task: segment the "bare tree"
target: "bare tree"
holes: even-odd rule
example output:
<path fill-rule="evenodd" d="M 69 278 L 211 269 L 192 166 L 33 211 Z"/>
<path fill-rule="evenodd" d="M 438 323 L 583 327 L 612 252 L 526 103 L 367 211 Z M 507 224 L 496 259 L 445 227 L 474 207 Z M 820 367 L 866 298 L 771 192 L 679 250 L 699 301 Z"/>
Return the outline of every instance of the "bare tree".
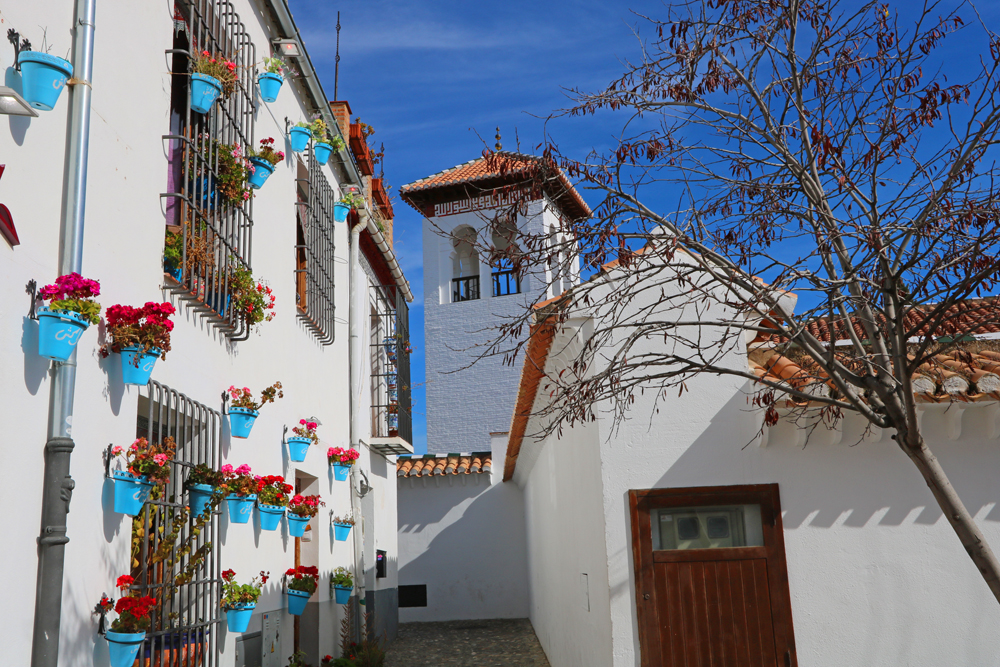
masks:
<path fill-rule="evenodd" d="M 1000 564 L 921 434 L 913 377 L 935 383 L 944 376 L 943 361 L 969 366 L 963 335 L 1000 322 L 1000 302 L 976 298 L 993 292 L 1000 267 L 1000 210 L 995 152 L 1000 124 L 1000 40 L 979 21 L 973 5 L 945 8 L 938 1 L 908 8 L 906 20 L 886 4 L 806 0 L 710 0 L 672 5 L 666 19 L 639 18 L 656 36 L 642 44 L 641 58 L 601 92 L 573 91 L 573 105 L 558 116 L 599 114 L 622 124 L 613 147 L 578 160 L 562 155 L 551 141 L 524 175 L 523 200 L 491 222 L 505 220 L 557 179 L 560 168 L 603 197 L 592 219 L 563 221 L 562 228 L 531 237 L 520 235 L 517 255 L 506 258 L 533 275 L 580 252 L 598 274 L 540 309 L 544 294 L 522 317 L 502 323 L 482 354 L 515 354 L 525 343 L 526 326 L 555 326 L 577 307 L 589 310 L 594 330 L 567 372 L 546 379 L 548 430 L 596 418 L 596 406 L 611 405 L 614 419 L 624 419 L 638 392 L 678 392 L 695 373 L 746 377 L 769 424 L 779 418 L 775 407 L 792 401 L 834 423 L 848 411 L 862 415 L 870 426 L 888 430 L 917 468 L 994 595 L 1000 600 Z M 731 362 L 731 353 L 750 339 L 797 359 L 798 371 L 786 378 Z M 944 59 L 940 47 L 961 39 L 965 57 Z M 799 294 L 800 306 L 794 312 L 786 293 Z M 498 260 L 497 249 L 484 243 L 491 262 Z M 487 154 L 500 168 L 506 154 Z"/>

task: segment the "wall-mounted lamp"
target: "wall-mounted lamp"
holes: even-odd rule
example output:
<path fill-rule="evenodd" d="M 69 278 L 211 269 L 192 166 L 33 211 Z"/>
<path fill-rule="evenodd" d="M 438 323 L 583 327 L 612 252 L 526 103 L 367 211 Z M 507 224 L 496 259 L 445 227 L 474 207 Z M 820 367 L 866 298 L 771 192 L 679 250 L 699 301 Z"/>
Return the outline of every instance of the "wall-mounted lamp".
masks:
<path fill-rule="evenodd" d="M 37 117 L 38 113 L 12 88 L 5 86 L 0 86 L 0 114 L 18 116 L 24 116 Z"/>
<path fill-rule="evenodd" d="M 297 40 L 291 39 L 282 39 L 280 40 L 274 40 L 272 43 L 275 49 L 279 52 L 282 57 L 298 58 L 301 57 L 301 50 Z"/>

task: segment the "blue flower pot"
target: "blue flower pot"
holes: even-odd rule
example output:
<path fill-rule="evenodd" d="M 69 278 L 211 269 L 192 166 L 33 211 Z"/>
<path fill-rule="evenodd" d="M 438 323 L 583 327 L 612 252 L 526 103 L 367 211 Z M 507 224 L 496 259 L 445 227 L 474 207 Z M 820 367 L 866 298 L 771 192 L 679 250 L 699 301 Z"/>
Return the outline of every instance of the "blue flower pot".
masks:
<path fill-rule="evenodd" d="M 257 496 L 253 494 L 242 497 L 230 493 L 227 497 L 227 502 L 229 510 L 229 519 L 231 523 L 240 524 L 245 524 L 249 522 L 252 515 L 255 501 Z"/>
<path fill-rule="evenodd" d="M 292 151 L 297 152 L 302 152 L 307 148 L 311 135 L 310 130 L 304 127 L 293 127 L 290 131 L 290 143 Z"/>
<path fill-rule="evenodd" d="M 169 275 L 178 282 L 183 282 L 183 272 L 181 268 L 177 266 L 172 263 L 165 260 L 164 263 L 164 272 Z"/>
<path fill-rule="evenodd" d="M 260 518 L 261 530 L 273 531 L 277 529 L 285 512 L 285 508 L 280 506 L 274 506 L 257 504 Z"/>
<path fill-rule="evenodd" d="M 275 167 L 268 161 L 254 156 L 250 161 L 254 167 L 254 172 L 249 177 L 248 182 L 252 189 L 260 189 L 268 177 L 274 171 Z"/>
<path fill-rule="evenodd" d="M 227 609 L 226 611 L 228 631 L 235 633 L 244 633 L 247 629 L 256 603 L 248 603 L 246 604 L 239 604 Z"/>
<path fill-rule="evenodd" d="M 207 75 L 195 73 L 191 76 L 190 95 L 190 105 L 192 110 L 202 114 L 207 114 L 210 110 L 222 91 L 222 86 L 219 80 Z"/>
<path fill-rule="evenodd" d="M 259 75 L 258 80 L 258 84 L 262 100 L 268 103 L 275 102 L 281 88 L 283 81 L 283 77 L 278 74 L 267 72 Z"/>
<path fill-rule="evenodd" d="M 46 308 L 38 310 L 39 324 L 39 352 L 40 356 L 57 361 L 67 361 L 74 350 L 82 333 L 89 327 L 89 322 L 73 311 L 53 311 Z"/>
<path fill-rule="evenodd" d="M 303 462 L 307 454 L 312 441 L 308 438 L 302 437 L 292 437 L 287 439 L 288 450 L 291 461 L 296 462 Z"/>
<path fill-rule="evenodd" d="M 201 516 L 205 511 L 209 504 L 214 489 L 211 485 L 203 484 L 192 484 L 188 486 L 190 516 L 195 517 Z"/>
<path fill-rule="evenodd" d="M 152 485 L 145 476 L 137 476 L 125 471 L 116 470 L 111 473 L 114 480 L 114 510 L 119 513 L 134 516 L 140 513 L 151 491 Z"/>
<path fill-rule="evenodd" d="M 314 155 L 316 159 L 321 165 L 325 165 L 329 159 L 334 147 L 325 143 L 317 142 L 314 146 Z"/>
<path fill-rule="evenodd" d="M 249 436 L 256 419 L 259 415 L 259 411 L 238 407 L 231 407 L 229 410 L 231 437 L 244 439 Z"/>
<path fill-rule="evenodd" d="M 148 383 L 155 364 L 161 352 L 158 348 L 151 348 L 149 352 L 140 354 L 137 347 L 126 347 L 121 350 L 122 374 L 124 384 L 144 386 Z"/>
<path fill-rule="evenodd" d="M 340 481 L 346 481 L 348 478 L 350 472 L 351 466 L 338 463 L 334 463 L 333 466 L 334 472 L 334 476 L 335 480 Z"/>
<path fill-rule="evenodd" d="M 309 522 L 312 517 L 303 517 L 290 512 L 287 514 L 289 534 L 292 537 L 302 537 Z"/>
<path fill-rule="evenodd" d="M 107 630 L 105 636 L 108 643 L 111 667 L 131 667 L 143 643 L 146 633 L 121 633 Z"/>
<path fill-rule="evenodd" d="M 311 596 L 311 594 L 303 591 L 293 590 L 287 590 L 288 600 L 288 612 L 293 615 L 301 615 L 305 609 L 308 600 Z"/>
<path fill-rule="evenodd" d="M 351 209 L 351 207 L 341 202 L 336 202 L 334 205 L 334 222 L 345 222 Z"/>
<path fill-rule="evenodd" d="M 353 524 L 334 523 L 335 531 L 335 541 L 346 541 L 350 533 Z"/>
<path fill-rule="evenodd" d="M 350 587 L 334 586 L 335 590 L 335 602 L 338 604 L 348 604 L 353 589 Z"/>
<path fill-rule="evenodd" d="M 59 57 L 36 51 L 21 51 L 18 57 L 22 80 L 22 95 L 32 108 L 49 111 L 53 109 L 65 85 L 68 78 L 72 76 L 74 66 L 68 61 Z"/>

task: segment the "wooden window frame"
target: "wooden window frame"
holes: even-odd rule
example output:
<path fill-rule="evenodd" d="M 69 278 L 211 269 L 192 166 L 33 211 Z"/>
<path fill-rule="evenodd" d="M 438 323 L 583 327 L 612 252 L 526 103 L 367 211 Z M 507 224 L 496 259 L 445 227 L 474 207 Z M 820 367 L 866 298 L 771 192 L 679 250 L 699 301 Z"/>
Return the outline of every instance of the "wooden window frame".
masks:
<path fill-rule="evenodd" d="M 780 663 L 783 655 L 785 667 L 795 667 L 797 663 L 783 534 L 779 488 L 777 483 L 765 484 L 632 490 L 628 492 L 632 534 L 632 551 L 635 574 L 635 590 L 641 667 L 661 667 L 661 654 L 655 654 L 648 648 L 659 645 L 659 637 L 653 565 L 659 562 L 687 562 L 703 560 L 707 557 L 714 560 L 734 560 L 752 557 L 767 559 L 769 588 L 776 655 Z M 652 545 L 651 510 L 660 508 L 738 505 L 760 504 L 764 547 L 740 547 L 680 550 L 654 550 Z"/>

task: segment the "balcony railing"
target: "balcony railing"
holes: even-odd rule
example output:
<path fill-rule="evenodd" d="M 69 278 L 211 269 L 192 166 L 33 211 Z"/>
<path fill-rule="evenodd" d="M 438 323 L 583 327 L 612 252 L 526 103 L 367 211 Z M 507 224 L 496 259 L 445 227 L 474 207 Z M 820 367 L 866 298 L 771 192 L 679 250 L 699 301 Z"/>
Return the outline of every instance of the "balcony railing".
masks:
<path fill-rule="evenodd" d="M 464 277 L 456 278 L 452 280 L 452 302 L 458 302 L 480 299 L 480 283 L 479 276 Z"/>
<path fill-rule="evenodd" d="M 520 277 L 517 271 L 513 270 L 501 270 L 492 272 L 493 284 L 493 295 L 494 297 L 520 293 L 521 289 L 520 281 Z"/>
<path fill-rule="evenodd" d="M 408 308 L 405 298 L 395 285 L 374 285 L 370 293 L 371 319 L 370 344 L 371 353 L 372 437 L 398 437 L 412 445 L 412 424 L 409 356 L 410 348 L 408 329 Z"/>

